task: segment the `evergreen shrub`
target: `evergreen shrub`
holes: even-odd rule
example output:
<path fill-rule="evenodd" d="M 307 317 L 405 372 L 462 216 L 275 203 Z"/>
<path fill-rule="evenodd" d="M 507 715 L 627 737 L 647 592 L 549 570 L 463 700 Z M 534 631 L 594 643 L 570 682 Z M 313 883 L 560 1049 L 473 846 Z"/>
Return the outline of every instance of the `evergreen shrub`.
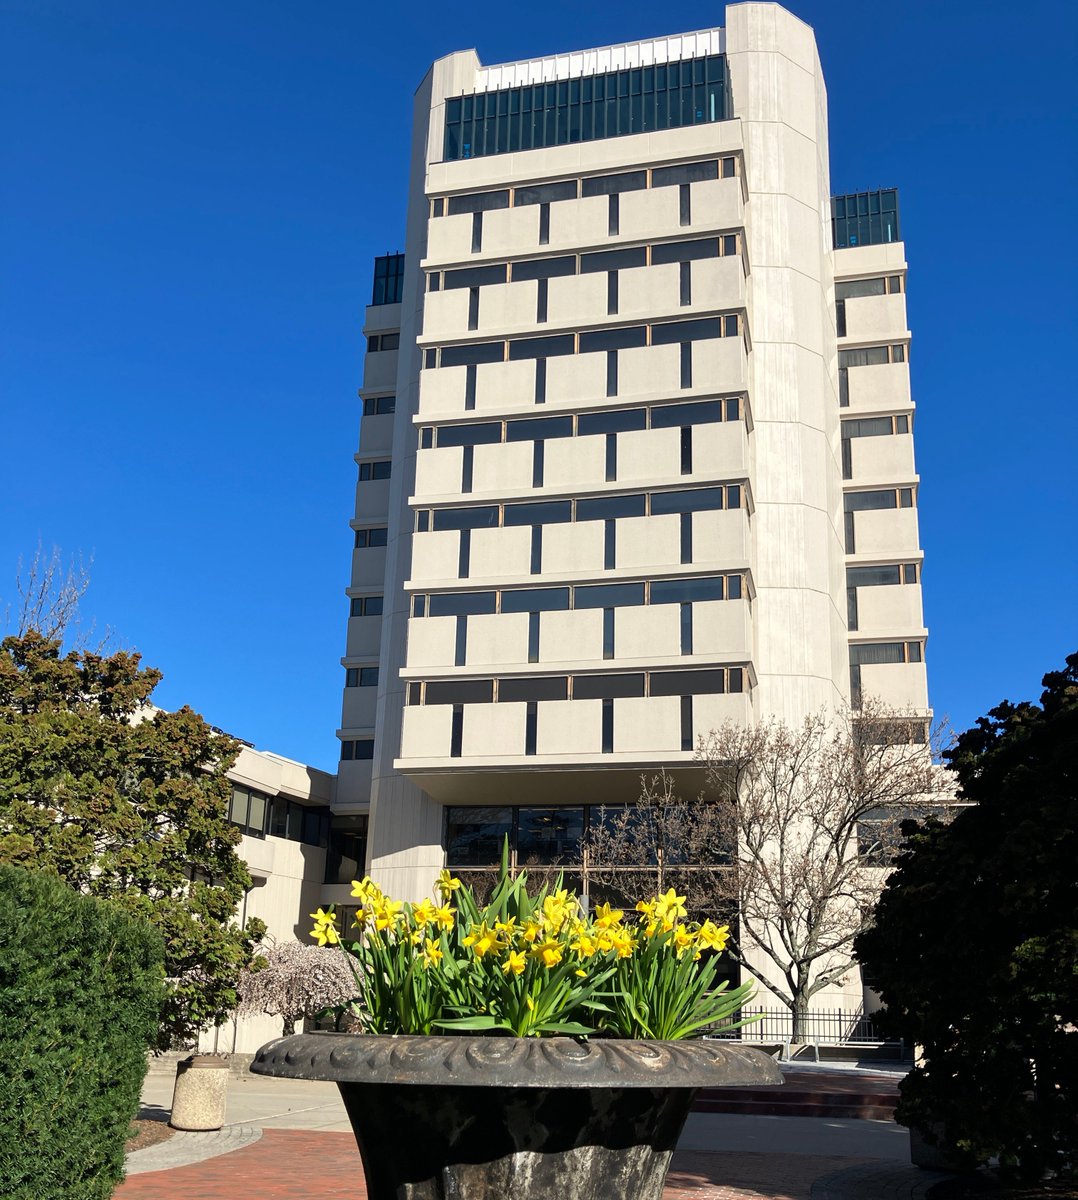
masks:
<path fill-rule="evenodd" d="M 0 865 L 0 1195 L 10 1200 L 107 1200 L 123 1176 L 124 1143 L 138 1106 L 147 1050 L 156 1033 L 163 990 L 163 945 L 157 931 L 100 900 L 78 894 L 55 876 Z"/>

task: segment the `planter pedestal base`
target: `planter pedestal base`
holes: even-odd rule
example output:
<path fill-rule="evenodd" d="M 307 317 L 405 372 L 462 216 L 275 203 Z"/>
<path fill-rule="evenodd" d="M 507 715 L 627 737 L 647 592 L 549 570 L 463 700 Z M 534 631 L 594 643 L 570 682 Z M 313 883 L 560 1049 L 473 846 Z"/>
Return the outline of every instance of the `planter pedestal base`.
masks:
<path fill-rule="evenodd" d="M 261 1048 L 251 1069 L 259 1074 L 337 1081 L 359 1145 L 371 1200 L 660 1200 L 670 1159 L 698 1088 L 782 1083 L 777 1066 L 766 1054 L 727 1043 L 451 1037 L 376 1037 L 346 1034 L 311 1034 L 282 1039 Z"/>

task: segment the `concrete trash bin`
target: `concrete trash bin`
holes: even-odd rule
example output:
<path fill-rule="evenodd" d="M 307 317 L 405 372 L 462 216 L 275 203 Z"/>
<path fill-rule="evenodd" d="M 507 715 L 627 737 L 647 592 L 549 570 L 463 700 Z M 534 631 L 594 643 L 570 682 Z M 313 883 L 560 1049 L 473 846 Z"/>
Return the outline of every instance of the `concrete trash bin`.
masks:
<path fill-rule="evenodd" d="M 213 1131 L 221 1128 L 225 1120 L 225 1108 L 229 1068 L 226 1060 L 220 1056 L 195 1054 L 178 1063 L 169 1125 L 175 1129 L 183 1131 Z"/>

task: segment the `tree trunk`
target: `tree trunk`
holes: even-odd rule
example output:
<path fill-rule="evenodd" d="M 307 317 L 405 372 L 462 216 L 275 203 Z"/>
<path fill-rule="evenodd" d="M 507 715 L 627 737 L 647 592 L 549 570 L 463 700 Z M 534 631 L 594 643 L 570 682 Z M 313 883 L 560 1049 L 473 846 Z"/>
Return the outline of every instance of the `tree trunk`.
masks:
<path fill-rule="evenodd" d="M 290 1036 L 295 1034 L 296 1017 L 292 1015 L 287 1015 L 283 1017 L 283 1036 Z"/>
<path fill-rule="evenodd" d="M 793 997 L 793 1006 L 791 1010 L 792 1022 L 792 1043 L 801 1044 L 805 1042 L 808 1029 L 808 998 L 800 991 L 796 991 Z"/>

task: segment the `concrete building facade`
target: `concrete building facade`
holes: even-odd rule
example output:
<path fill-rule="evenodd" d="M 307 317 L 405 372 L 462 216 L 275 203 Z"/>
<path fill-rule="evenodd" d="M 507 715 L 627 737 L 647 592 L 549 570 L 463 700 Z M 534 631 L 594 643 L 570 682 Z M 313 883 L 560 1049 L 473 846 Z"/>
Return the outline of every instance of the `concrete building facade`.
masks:
<path fill-rule="evenodd" d="M 697 739 L 725 720 L 798 719 L 874 696 L 913 715 L 928 715 L 905 293 L 907 272 L 895 191 L 831 196 L 826 92 L 812 29 L 774 3 L 744 3 L 726 9 L 726 27 L 488 67 L 470 50 L 436 61 L 416 92 L 405 253 L 377 260 L 374 302 L 366 311 L 363 405 L 335 812 L 370 817 L 367 870 L 394 895 L 420 898 L 441 866 L 482 871 L 509 835 L 515 863 L 539 868 L 570 856 L 598 805 L 635 801 L 641 772 L 665 766 L 691 773 Z M 320 900 L 348 907 L 344 885 L 324 887 Z"/>

